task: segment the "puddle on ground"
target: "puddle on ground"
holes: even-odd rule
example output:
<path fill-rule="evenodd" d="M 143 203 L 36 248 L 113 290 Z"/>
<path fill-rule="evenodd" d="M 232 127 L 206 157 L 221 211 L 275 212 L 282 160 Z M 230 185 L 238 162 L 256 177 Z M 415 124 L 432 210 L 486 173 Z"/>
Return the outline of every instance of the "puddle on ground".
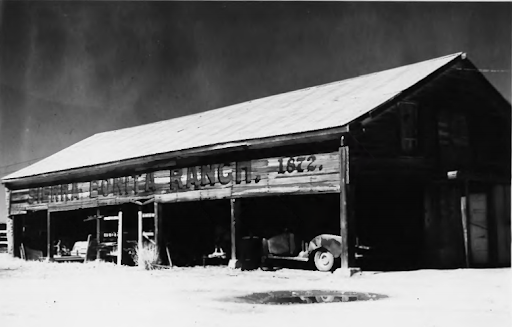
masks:
<path fill-rule="evenodd" d="M 254 304 L 280 305 L 297 304 L 328 303 L 339 302 L 370 301 L 379 300 L 388 296 L 374 293 L 360 292 L 327 291 L 313 290 L 311 291 L 278 291 L 257 293 L 253 293 L 249 295 L 235 298 L 239 301 Z"/>

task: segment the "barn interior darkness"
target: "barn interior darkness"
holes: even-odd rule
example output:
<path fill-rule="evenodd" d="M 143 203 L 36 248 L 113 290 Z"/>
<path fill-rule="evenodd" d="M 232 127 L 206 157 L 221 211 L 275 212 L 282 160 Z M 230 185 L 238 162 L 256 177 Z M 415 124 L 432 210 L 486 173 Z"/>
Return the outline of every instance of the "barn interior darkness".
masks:
<path fill-rule="evenodd" d="M 387 175 L 383 174 L 379 176 L 373 176 L 359 179 L 355 191 L 355 217 L 357 244 L 371 248 L 367 250 L 357 250 L 363 256 L 358 258 L 358 266 L 364 270 L 398 270 L 417 269 L 421 264 L 420 260 L 423 243 L 423 226 L 424 212 L 423 195 L 424 187 L 420 182 L 402 175 Z"/>
<path fill-rule="evenodd" d="M 229 258 L 231 252 L 230 229 L 230 225 L 231 209 L 229 200 L 211 200 L 209 201 L 196 201 L 167 204 L 162 205 L 164 239 L 169 251 L 170 256 L 174 265 L 181 266 L 191 266 L 201 264 L 203 256 L 213 253 L 217 243 Z"/>
<path fill-rule="evenodd" d="M 295 249 L 301 249 L 301 242 L 309 242 L 311 239 L 320 234 L 339 234 L 339 194 L 324 194 L 322 195 L 292 195 L 260 197 L 243 199 L 241 209 L 241 236 L 257 236 L 261 238 L 269 238 L 288 231 L 294 234 L 296 244 Z"/>
<path fill-rule="evenodd" d="M 71 211 L 55 212 L 51 213 L 52 216 L 51 225 L 54 243 L 60 240 L 62 245 L 64 245 L 70 250 L 72 249 L 75 242 L 82 241 L 86 241 L 90 234 L 94 239 L 96 236 L 96 220 L 87 220 L 87 218 L 96 214 L 96 208 L 89 208 L 91 209 L 69 210 Z M 45 225 L 44 229 L 46 229 L 46 221 Z"/>
<path fill-rule="evenodd" d="M 19 244 L 15 244 L 15 252 L 19 257 L 19 247 L 21 243 L 27 248 L 35 250 L 42 251 L 45 256 L 47 253 L 47 218 L 46 211 L 36 211 L 23 215 L 17 216 L 15 223 L 15 234 L 21 236 Z"/>
<path fill-rule="evenodd" d="M 324 194 L 322 195 L 302 195 L 270 196 L 236 199 L 241 203 L 237 231 L 239 239 L 249 236 L 255 236 L 261 238 L 270 238 L 286 231 L 292 232 L 295 236 L 295 248 L 300 251 L 303 241 L 307 243 L 318 234 L 326 233 L 331 234 L 339 234 L 339 194 Z M 231 254 L 231 219 L 231 206 L 229 200 L 210 200 L 169 204 L 163 205 L 164 225 L 164 233 L 173 263 L 177 265 L 195 265 L 200 264 L 203 256 L 214 252 L 216 244 L 220 244 L 228 259 Z M 240 246 L 237 246 L 237 257 L 241 257 Z"/>
<path fill-rule="evenodd" d="M 132 203 L 128 203 L 122 205 L 117 208 L 122 211 L 123 226 L 122 227 L 123 231 L 122 246 L 123 251 L 122 260 L 122 264 L 135 265 L 133 258 L 133 249 L 136 248 L 138 241 L 138 207 Z M 118 211 L 112 214 L 114 215 L 118 215 Z M 113 228 L 117 228 L 117 224 L 113 224 L 116 226 Z M 118 223 L 118 220 L 114 221 Z"/>

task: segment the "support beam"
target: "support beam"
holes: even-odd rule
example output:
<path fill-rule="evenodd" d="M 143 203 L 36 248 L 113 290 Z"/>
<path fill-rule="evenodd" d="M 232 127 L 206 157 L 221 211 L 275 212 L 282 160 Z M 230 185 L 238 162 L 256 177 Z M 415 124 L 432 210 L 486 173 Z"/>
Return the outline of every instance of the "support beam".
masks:
<path fill-rule="evenodd" d="M 347 233 L 348 251 L 348 257 L 349 267 L 356 267 L 356 243 L 357 243 L 356 239 L 358 235 L 357 232 L 357 225 L 355 219 L 356 188 L 355 177 L 354 179 L 352 175 L 350 182 L 347 186 L 346 193 L 347 191 L 347 224 L 350 229 Z"/>
<path fill-rule="evenodd" d="M 344 136 L 342 136 L 339 150 L 340 160 L 340 227 L 341 243 L 340 268 L 336 270 L 337 274 L 346 277 L 350 277 L 355 273 L 360 271 L 360 269 L 356 267 L 350 267 L 350 265 L 355 263 L 355 236 L 354 232 L 355 226 L 354 220 L 355 216 L 355 212 L 353 203 L 353 191 L 351 191 L 350 170 L 350 166 L 349 147 Z"/>
<path fill-rule="evenodd" d="M 237 257 L 237 246 L 239 242 L 240 217 L 240 213 L 241 199 L 230 199 L 231 207 L 231 258 L 228 265 L 231 269 L 240 268 L 240 263 Z"/>
<path fill-rule="evenodd" d="M 90 233 L 87 238 L 87 243 L 86 252 L 85 254 L 84 263 L 87 263 L 89 258 L 91 254 L 90 253 L 91 242 L 92 236 Z"/>
<path fill-rule="evenodd" d="M 139 254 L 142 253 L 143 245 L 143 223 L 142 208 L 140 205 L 138 208 L 138 252 Z M 143 266 L 144 264 L 139 259 L 138 266 Z"/>
<path fill-rule="evenodd" d="M 462 230 L 464 243 L 465 265 L 466 268 L 469 268 L 469 256 L 468 235 L 468 223 L 467 214 L 468 196 L 466 195 L 461 197 L 461 210 Z"/>
<path fill-rule="evenodd" d="M 13 232 L 12 236 L 13 242 L 13 256 L 16 257 L 20 258 L 21 257 L 20 248 L 22 242 L 23 236 L 23 230 L 25 215 L 13 215 L 12 217 L 11 215 L 12 221 L 12 226 Z"/>
<path fill-rule="evenodd" d="M 161 264 L 165 261 L 164 257 L 166 252 L 166 248 L 164 242 L 163 225 L 162 204 L 160 203 L 154 202 L 154 225 L 155 223 L 154 230 L 155 234 L 154 236 L 156 245 L 158 252 L 158 259 L 157 264 Z"/>
<path fill-rule="evenodd" d="M 8 255 L 15 256 L 14 245 L 14 225 L 13 218 L 15 217 L 10 215 L 10 190 L 6 187 L 5 186 L 6 206 L 6 210 L 7 216 L 6 218 L 7 248 Z"/>
<path fill-rule="evenodd" d="M 469 246 L 471 238 L 469 225 L 470 226 L 471 213 L 470 194 L 470 186 L 469 181 L 467 178 L 464 182 L 465 207 L 465 226 L 463 226 L 464 230 L 465 246 L 465 253 L 466 267 L 469 268 L 472 264 L 472 254 L 470 246 Z"/>
<path fill-rule="evenodd" d="M 48 261 L 52 261 L 53 257 L 53 237 L 52 218 L 51 213 L 48 209 L 47 214 L 47 259 Z"/>
<path fill-rule="evenodd" d="M 349 183 L 348 178 L 348 169 L 347 169 L 349 157 L 348 146 L 343 146 L 339 148 L 340 160 L 340 221 L 341 249 L 341 253 L 340 257 L 341 263 L 341 269 L 349 269 L 348 236 L 348 221 L 347 198 L 347 191 L 348 189 L 347 184 Z"/>
<path fill-rule="evenodd" d="M 117 265 L 121 265 L 122 263 L 123 243 L 123 212 L 120 210 L 118 214 L 118 237 L 117 244 L 118 248 L 117 259 Z"/>
<path fill-rule="evenodd" d="M 97 252 L 96 256 L 97 260 L 99 260 L 101 255 L 100 250 L 101 247 L 100 244 L 103 240 L 103 218 L 100 218 L 101 216 L 100 208 L 97 208 L 96 213 L 96 238 L 98 246 L 97 247 Z"/>
<path fill-rule="evenodd" d="M 7 253 L 11 256 L 15 257 L 16 256 L 14 243 L 15 239 L 15 235 L 14 230 L 15 232 L 14 225 L 14 219 L 12 219 L 16 216 L 12 216 L 8 215 L 7 218 L 6 223 L 7 243 Z"/>

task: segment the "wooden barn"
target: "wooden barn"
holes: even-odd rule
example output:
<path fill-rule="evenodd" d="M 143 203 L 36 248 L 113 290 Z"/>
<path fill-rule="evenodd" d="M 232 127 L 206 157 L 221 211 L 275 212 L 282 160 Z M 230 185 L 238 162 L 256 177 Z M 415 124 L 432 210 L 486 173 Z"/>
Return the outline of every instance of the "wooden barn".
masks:
<path fill-rule="evenodd" d="M 140 249 L 143 244 L 155 244 L 161 264 L 190 265 L 208 263 L 208 259 L 226 259 L 231 267 L 239 267 L 251 244 L 258 246 L 278 235 L 291 235 L 289 257 L 307 252 L 309 242 L 318 235 L 340 235 L 336 265 L 343 271 L 360 268 L 370 270 L 398 270 L 428 268 L 482 267 L 510 266 L 511 106 L 462 52 L 447 56 L 341 81 L 263 98 L 218 109 L 155 123 L 96 134 L 32 165 L 4 177 L 8 206 L 7 228 L 8 250 L 14 256 L 26 256 L 27 248 L 52 261 L 81 254 L 78 244 L 95 244 L 94 256 L 130 264 L 130 246 Z M 226 255 L 210 255 L 219 251 Z"/>

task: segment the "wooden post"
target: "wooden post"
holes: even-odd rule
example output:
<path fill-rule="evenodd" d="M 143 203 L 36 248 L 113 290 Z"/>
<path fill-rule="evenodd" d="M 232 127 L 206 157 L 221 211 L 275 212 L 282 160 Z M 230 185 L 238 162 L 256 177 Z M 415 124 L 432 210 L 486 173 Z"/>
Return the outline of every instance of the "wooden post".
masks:
<path fill-rule="evenodd" d="M 120 210 L 118 214 L 118 238 L 117 243 L 118 248 L 117 259 L 117 265 L 121 265 L 122 263 L 123 243 L 123 214 L 121 210 Z"/>
<path fill-rule="evenodd" d="M 15 244 L 14 222 L 13 218 L 15 217 L 10 215 L 10 194 L 11 194 L 10 190 L 6 187 L 5 186 L 6 204 L 6 209 L 7 215 L 6 219 L 7 247 L 7 253 L 14 257 L 16 252 L 15 249 Z"/>
<path fill-rule="evenodd" d="M 13 215 L 12 217 L 11 215 L 12 227 L 12 237 L 13 255 L 15 257 L 20 257 L 20 246 L 23 240 L 24 215 Z"/>
<path fill-rule="evenodd" d="M 102 232 L 100 214 L 100 208 L 97 208 L 96 213 L 96 238 L 98 243 L 100 243 L 102 239 Z"/>
<path fill-rule="evenodd" d="M 469 268 L 469 257 L 468 238 L 467 217 L 467 196 L 463 196 L 461 199 L 461 210 L 462 228 L 464 244 L 465 254 L 465 260 L 466 268 Z"/>
<path fill-rule="evenodd" d="M 11 256 L 15 257 L 16 255 L 14 250 L 15 250 L 14 242 L 15 238 L 14 229 L 14 216 L 12 216 L 8 215 L 7 218 L 6 222 L 7 244 L 7 253 Z"/>
<path fill-rule="evenodd" d="M 239 230 L 237 233 L 237 227 L 240 228 L 239 224 L 240 220 L 240 209 L 241 199 L 230 199 L 231 207 L 231 258 L 228 265 L 232 269 L 241 267 L 237 259 L 237 245 L 239 238 Z"/>
<path fill-rule="evenodd" d="M 463 229 L 465 252 L 465 256 L 466 268 L 470 267 L 471 258 L 471 253 L 469 245 L 469 241 L 470 235 L 469 236 L 470 210 L 470 200 L 469 181 L 466 179 L 464 182 L 465 208 L 461 209 L 462 217 Z"/>
<path fill-rule="evenodd" d="M 50 210 L 47 210 L 47 260 L 50 261 L 53 259 L 53 236 L 51 220 L 52 220 L 51 214 Z"/>
<path fill-rule="evenodd" d="M 23 243 L 21 243 L 20 248 L 20 258 L 24 260 L 27 260 L 26 256 L 25 247 Z"/>
<path fill-rule="evenodd" d="M 347 232 L 348 254 L 348 263 L 349 267 L 356 267 L 356 248 L 357 226 L 355 220 L 355 206 L 356 188 L 355 179 L 351 175 L 351 181 L 346 187 L 346 191 L 347 195 L 346 199 L 347 203 L 347 227 L 351 229 Z M 347 162 L 347 166 L 349 165 Z"/>
<path fill-rule="evenodd" d="M 154 202 L 154 231 L 155 235 L 154 235 L 156 247 L 158 252 L 158 260 L 157 264 L 162 264 L 164 260 L 162 259 L 165 253 L 165 248 L 163 230 L 162 204 L 160 203 Z"/>
<path fill-rule="evenodd" d="M 342 136 L 341 146 L 339 150 L 340 160 L 340 223 L 341 247 L 341 253 L 340 257 L 341 261 L 341 269 L 349 269 L 348 232 L 349 227 L 348 222 L 347 197 L 347 191 L 348 189 L 347 184 L 349 183 L 348 176 L 348 170 L 349 152 L 348 146 L 344 145 L 344 141 Z"/>
<path fill-rule="evenodd" d="M 97 246 L 97 250 L 96 259 L 99 260 L 101 255 L 100 250 L 101 246 L 99 245 L 102 243 L 103 239 L 103 229 L 102 231 L 103 218 L 100 218 L 101 212 L 100 213 L 100 208 L 97 208 L 96 213 L 96 218 L 97 216 L 96 223 L 96 232 Z"/>
<path fill-rule="evenodd" d="M 140 205 L 138 208 L 138 252 L 139 254 L 142 253 L 143 245 L 143 225 L 142 208 Z M 144 264 L 139 259 L 138 266 L 143 266 Z"/>
<path fill-rule="evenodd" d="M 84 261 L 84 263 L 87 263 L 88 261 L 88 259 L 90 255 L 90 248 L 92 235 L 90 233 L 87 238 L 87 244 L 85 256 Z"/>

